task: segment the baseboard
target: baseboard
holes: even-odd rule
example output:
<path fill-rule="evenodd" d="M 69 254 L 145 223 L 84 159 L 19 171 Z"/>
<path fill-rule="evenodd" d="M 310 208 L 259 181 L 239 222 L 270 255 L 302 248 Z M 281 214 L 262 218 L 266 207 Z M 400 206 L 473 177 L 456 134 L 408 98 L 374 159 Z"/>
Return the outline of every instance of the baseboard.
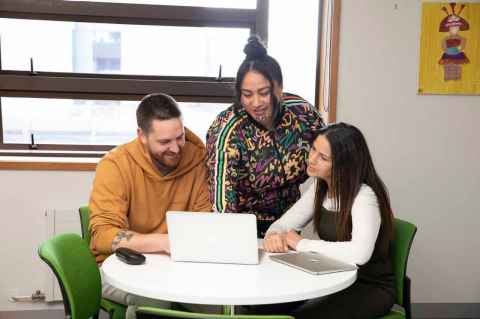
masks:
<path fill-rule="evenodd" d="M 412 314 L 413 318 L 417 319 L 428 318 L 480 318 L 480 303 L 412 303 Z"/>
<path fill-rule="evenodd" d="M 63 309 L 47 309 L 43 310 L 28 310 L 6 311 L 0 311 L 0 319 L 65 319 L 65 313 Z M 101 311 L 98 319 L 108 319 L 108 315 L 105 311 Z"/>
<path fill-rule="evenodd" d="M 65 313 L 63 309 L 46 309 L 44 310 L 26 310 L 4 311 L 0 311 L 0 319 L 34 319 L 32 318 L 39 319 L 65 319 Z"/>

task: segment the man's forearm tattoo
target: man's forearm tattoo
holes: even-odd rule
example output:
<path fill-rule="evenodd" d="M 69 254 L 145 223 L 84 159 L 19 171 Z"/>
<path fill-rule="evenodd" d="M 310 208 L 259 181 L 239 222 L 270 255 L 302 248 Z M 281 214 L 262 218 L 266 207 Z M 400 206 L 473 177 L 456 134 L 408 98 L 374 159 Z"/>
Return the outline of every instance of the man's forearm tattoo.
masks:
<path fill-rule="evenodd" d="M 120 230 L 116 236 L 114 238 L 112 242 L 112 251 L 115 251 L 122 240 L 124 239 L 127 241 L 128 241 L 133 237 L 134 233 L 128 230 Z"/>

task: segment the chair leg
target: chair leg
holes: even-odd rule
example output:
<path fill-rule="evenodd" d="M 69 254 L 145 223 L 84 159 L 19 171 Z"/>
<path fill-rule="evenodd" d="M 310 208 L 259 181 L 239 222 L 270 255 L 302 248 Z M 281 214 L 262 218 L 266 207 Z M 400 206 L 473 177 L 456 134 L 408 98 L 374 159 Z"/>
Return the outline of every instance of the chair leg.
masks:
<path fill-rule="evenodd" d="M 117 319 L 121 318 L 120 315 L 116 309 L 111 309 L 109 312 L 109 319 Z"/>
<path fill-rule="evenodd" d="M 409 277 L 405 276 L 404 280 L 403 299 L 403 306 L 405 310 L 405 313 L 406 319 L 410 319 L 412 318 L 411 309 L 411 281 Z"/>

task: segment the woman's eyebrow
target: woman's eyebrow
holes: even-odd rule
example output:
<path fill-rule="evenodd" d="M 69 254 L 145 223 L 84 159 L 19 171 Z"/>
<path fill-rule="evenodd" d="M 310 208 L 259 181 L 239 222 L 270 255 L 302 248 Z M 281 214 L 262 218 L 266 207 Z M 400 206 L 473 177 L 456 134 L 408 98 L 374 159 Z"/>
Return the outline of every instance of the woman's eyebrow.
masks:
<path fill-rule="evenodd" d="M 260 88 L 256 91 L 260 91 L 265 90 L 267 89 L 270 90 L 271 87 L 270 86 L 266 86 L 261 88 Z"/>
<path fill-rule="evenodd" d="M 330 158 L 330 156 L 322 152 L 319 152 L 320 154 L 326 158 Z"/>
<path fill-rule="evenodd" d="M 246 89 L 242 88 L 241 91 L 249 92 L 258 91 L 256 92 L 261 91 L 268 89 L 269 91 L 271 87 L 270 86 L 266 86 L 255 90 Z"/>
<path fill-rule="evenodd" d="M 330 156 L 325 153 L 322 152 L 318 150 L 317 149 L 312 143 L 311 149 L 312 149 L 316 152 L 317 152 L 322 156 L 328 158 L 330 158 Z"/>

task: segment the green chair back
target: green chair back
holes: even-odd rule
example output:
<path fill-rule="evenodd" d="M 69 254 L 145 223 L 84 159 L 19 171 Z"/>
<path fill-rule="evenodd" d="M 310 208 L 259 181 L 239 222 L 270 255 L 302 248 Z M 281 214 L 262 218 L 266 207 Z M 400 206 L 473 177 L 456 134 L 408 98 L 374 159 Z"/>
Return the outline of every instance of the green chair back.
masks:
<path fill-rule="evenodd" d="M 110 319 L 123 319 L 125 315 L 126 307 L 125 305 L 119 304 L 109 300 L 102 298 L 101 301 L 101 308 L 109 313 Z M 83 206 L 79 208 L 79 213 L 81 229 L 82 236 L 83 240 L 88 244 L 86 245 L 90 247 L 91 235 L 89 228 L 89 219 L 90 211 L 88 206 Z"/>
<path fill-rule="evenodd" d="M 394 238 L 391 251 L 392 265 L 395 277 L 396 303 L 399 305 L 404 306 L 407 300 L 405 300 L 405 285 L 404 287 L 408 259 L 412 243 L 417 230 L 416 226 L 406 221 L 395 218 L 394 221 Z"/>
<path fill-rule="evenodd" d="M 144 318 L 152 318 L 152 316 L 157 319 L 177 318 L 190 319 L 295 319 L 294 317 L 285 315 L 232 315 L 210 314 L 206 314 L 189 312 L 166 309 L 162 309 L 150 307 L 137 307 L 137 316 L 139 319 Z"/>
<path fill-rule="evenodd" d="M 416 226 L 408 222 L 395 218 L 394 221 L 394 239 L 391 248 L 391 257 L 393 270 L 395 278 L 395 291 L 396 295 L 395 299 L 395 303 L 403 307 L 403 311 L 395 309 L 380 319 L 411 319 L 410 279 L 406 275 L 407 264 L 411 246 L 417 230 Z"/>
<path fill-rule="evenodd" d="M 76 234 L 67 234 L 58 235 L 41 244 L 38 251 L 40 257 L 53 271 L 59 282 L 64 302 L 66 316 L 70 316 L 73 319 L 86 319 L 98 315 L 100 307 L 101 295 L 101 280 L 99 270 L 86 242 Z"/>
<path fill-rule="evenodd" d="M 89 208 L 88 206 L 84 206 L 79 208 L 79 212 L 81 228 L 82 238 L 88 243 L 86 244 L 90 246 L 91 236 L 89 228 L 89 217 L 90 213 Z"/>

